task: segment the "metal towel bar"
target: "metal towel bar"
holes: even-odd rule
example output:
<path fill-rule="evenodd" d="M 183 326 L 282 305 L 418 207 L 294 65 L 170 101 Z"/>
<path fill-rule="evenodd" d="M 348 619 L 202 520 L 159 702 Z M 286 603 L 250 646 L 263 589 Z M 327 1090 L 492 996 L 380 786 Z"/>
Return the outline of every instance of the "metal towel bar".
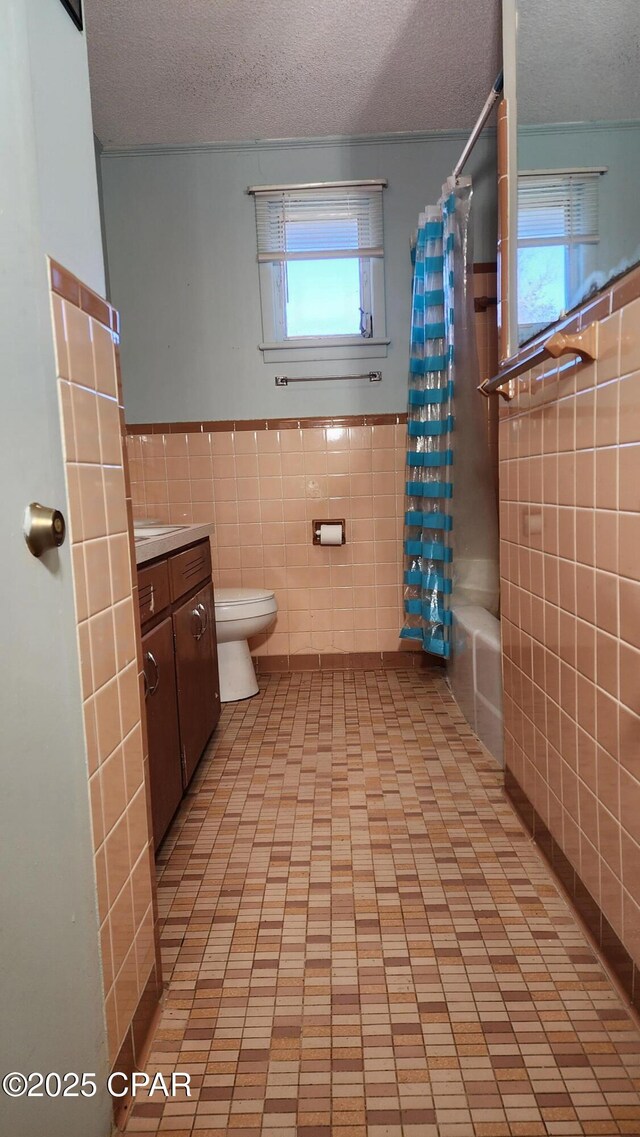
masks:
<path fill-rule="evenodd" d="M 307 382 L 330 381 L 337 381 L 357 379 L 369 379 L 370 382 L 381 382 L 382 378 L 382 372 L 378 370 L 356 375 L 342 375 L 320 376 L 294 377 L 280 376 L 276 376 L 274 384 L 278 387 L 287 387 L 290 383 Z"/>
<path fill-rule="evenodd" d="M 597 359 L 597 346 L 596 321 L 581 331 L 568 333 L 564 331 L 556 332 L 547 339 L 532 345 L 531 349 L 525 349 L 522 356 L 503 368 L 496 376 L 481 383 L 477 389 L 484 397 L 496 393 L 509 402 L 512 396 L 503 387 L 513 379 L 550 358 L 558 358 L 566 354 L 575 353 L 583 364 Z"/>

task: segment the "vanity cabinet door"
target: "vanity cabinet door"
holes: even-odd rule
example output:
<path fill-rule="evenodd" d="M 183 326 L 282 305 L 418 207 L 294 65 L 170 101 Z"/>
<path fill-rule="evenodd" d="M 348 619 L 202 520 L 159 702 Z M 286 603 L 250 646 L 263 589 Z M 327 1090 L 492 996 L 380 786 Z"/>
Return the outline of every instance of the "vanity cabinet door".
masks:
<path fill-rule="evenodd" d="M 149 754 L 149 773 L 154 843 L 157 849 L 181 800 L 182 786 L 177 694 L 174 661 L 173 628 L 169 617 L 142 638 L 145 700 Z"/>
<path fill-rule="evenodd" d="M 173 617 L 180 728 L 184 787 L 188 784 L 220 715 L 220 706 L 213 588 L 209 583 L 174 611 Z"/>

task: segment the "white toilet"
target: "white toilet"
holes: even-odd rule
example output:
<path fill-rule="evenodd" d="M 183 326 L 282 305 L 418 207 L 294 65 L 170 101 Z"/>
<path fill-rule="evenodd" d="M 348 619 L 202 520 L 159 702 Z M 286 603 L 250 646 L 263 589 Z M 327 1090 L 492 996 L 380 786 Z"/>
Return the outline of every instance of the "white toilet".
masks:
<path fill-rule="evenodd" d="M 215 616 L 221 702 L 239 701 L 255 695 L 259 689 L 247 640 L 265 631 L 274 621 L 277 611 L 277 603 L 274 592 L 266 589 L 234 588 L 221 588 L 215 590 Z"/>

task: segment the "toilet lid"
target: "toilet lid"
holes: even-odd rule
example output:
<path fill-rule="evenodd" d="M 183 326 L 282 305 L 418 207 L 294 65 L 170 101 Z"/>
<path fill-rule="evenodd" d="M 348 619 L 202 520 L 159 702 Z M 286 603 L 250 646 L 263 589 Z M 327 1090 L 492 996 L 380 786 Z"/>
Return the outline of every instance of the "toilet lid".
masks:
<path fill-rule="evenodd" d="M 262 602 L 274 598 L 274 591 L 266 589 L 236 588 L 217 588 L 215 591 L 215 603 L 228 606 L 237 605 L 245 605 L 254 602 Z"/>

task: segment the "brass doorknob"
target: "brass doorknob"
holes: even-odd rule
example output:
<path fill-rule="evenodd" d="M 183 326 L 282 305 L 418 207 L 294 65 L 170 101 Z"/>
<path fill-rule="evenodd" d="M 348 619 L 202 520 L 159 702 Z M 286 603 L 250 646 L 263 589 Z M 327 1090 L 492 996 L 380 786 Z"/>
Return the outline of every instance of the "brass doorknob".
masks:
<path fill-rule="evenodd" d="M 26 509 L 24 523 L 24 536 L 29 549 L 34 556 L 39 558 L 47 551 L 61 546 L 65 540 L 66 532 L 66 523 L 63 515 L 59 510 L 45 506 L 33 501 Z"/>

